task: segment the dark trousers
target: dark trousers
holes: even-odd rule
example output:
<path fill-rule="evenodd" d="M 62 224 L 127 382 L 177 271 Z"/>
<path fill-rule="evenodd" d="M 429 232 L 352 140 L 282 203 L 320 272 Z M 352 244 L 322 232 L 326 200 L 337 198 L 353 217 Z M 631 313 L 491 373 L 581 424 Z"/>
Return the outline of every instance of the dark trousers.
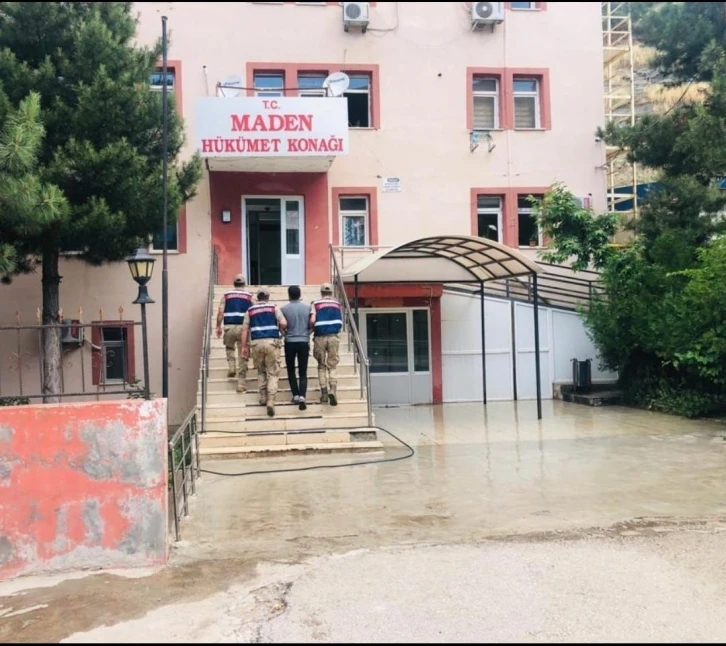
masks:
<path fill-rule="evenodd" d="M 289 342 L 285 344 L 285 356 L 287 368 L 287 372 L 293 397 L 299 396 L 306 397 L 307 385 L 307 375 L 309 352 L 309 342 Z M 295 371 L 295 365 L 296 359 L 298 364 L 299 380 L 299 386 Z"/>

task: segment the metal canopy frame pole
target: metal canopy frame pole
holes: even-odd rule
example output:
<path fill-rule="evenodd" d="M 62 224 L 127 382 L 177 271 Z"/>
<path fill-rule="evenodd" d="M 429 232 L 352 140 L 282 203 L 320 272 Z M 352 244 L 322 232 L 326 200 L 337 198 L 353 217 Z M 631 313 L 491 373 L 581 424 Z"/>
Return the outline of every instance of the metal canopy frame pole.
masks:
<path fill-rule="evenodd" d="M 484 283 L 481 281 L 480 286 L 481 328 L 481 338 L 482 360 L 482 383 L 483 405 L 487 406 L 487 382 L 486 359 L 486 336 L 485 313 L 485 306 Z"/>
<path fill-rule="evenodd" d="M 542 419 L 541 383 L 540 364 L 540 346 L 539 323 L 538 290 L 538 279 L 537 274 L 532 274 L 532 286 L 534 305 L 534 325 L 535 359 L 536 385 L 537 409 L 538 420 Z"/>

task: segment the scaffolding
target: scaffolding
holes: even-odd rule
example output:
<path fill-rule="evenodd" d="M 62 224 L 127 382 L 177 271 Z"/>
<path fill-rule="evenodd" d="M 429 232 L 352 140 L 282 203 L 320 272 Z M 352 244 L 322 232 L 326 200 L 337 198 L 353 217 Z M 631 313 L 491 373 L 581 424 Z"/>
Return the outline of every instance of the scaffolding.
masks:
<path fill-rule="evenodd" d="M 618 125 L 634 125 L 636 120 L 636 97 L 632 24 L 628 2 L 602 2 L 603 53 L 604 57 L 604 104 L 606 123 L 612 122 Z M 624 222 L 638 215 L 638 186 L 637 165 L 628 160 L 627 151 L 611 146 L 606 146 L 606 154 L 608 211 L 620 211 Z M 623 208 L 627 202 L 629 207 Z"/>

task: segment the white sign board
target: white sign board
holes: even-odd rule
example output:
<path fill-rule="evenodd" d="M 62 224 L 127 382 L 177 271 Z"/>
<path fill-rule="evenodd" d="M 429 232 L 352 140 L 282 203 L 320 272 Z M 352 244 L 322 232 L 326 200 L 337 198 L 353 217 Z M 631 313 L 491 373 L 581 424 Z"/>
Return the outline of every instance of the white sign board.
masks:
<path fill-rule="evenodd" d="M 324 98 L 250 97 L 228 98 L 203 97 L 197 100 L 196 123 L 197 145 L 202 157 L 213 158 L 301 156 L 329 157 L 345 155 L 349 152 L 347 98 Z"/>
<path fill-rule="evenodd" d="M 402 185 L 400 177 L 384 177 L 382 180 L 382 192 L 387 193 L 400 193 L 402 190 Z"/>

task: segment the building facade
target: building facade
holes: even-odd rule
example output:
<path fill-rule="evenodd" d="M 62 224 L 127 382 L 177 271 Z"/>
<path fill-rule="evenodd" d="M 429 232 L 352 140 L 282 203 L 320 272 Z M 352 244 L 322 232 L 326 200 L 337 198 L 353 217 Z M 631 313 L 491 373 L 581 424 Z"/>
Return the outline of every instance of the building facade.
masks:
<path fill-rule="evenodd" d="M 229 284 L 237 272 L 247 273 L 250 284 L 316 284 L 330 279 L 329 246 L 342 247 L 344 265 L 375 249 L 430 235 L 457 234 L 487 237 L 534 256 L 542 241 L 526 197 L 542 195 L 552 183 L 561 181 L 599 211 L 605 208 L 604 150 L 594 133 L 603 122 L 601 13 L 599 3 L 529 2 L 486 3 L 502 14 L 501 22 L 473 27 L 471 3 L 355 3 L 370 14 L 366 29 L 346 25 L 340 2 L 143 2 L 136 5 L 140 15 L 138 41 L 148 45 L 160 36 L 162 15 L 167 15 L 170 32 L 169 78 L 158 75 L 151 82 L 172 87 L 187 126 L 187 154 L 200 149 L 206 164 L 197 197 L 185 207 L 168 237 L 170 248 L 170 418 L 177 421 L 194 405 L 206 304 L 210 249 L 217 247 L 220 284 Z M 62 306 L 69 317 L 81 308 L 84 321 L 97 320 L 101 309 L 109 337 L 120 336 L 137 367 L 140 363 L 140 341 L 122 321 L 138 317 L 132 302 L 136 290 L 125 266 L 89 267 L 68 259 L 63 263 Z M 408 326 L 414 348 L 417 329 L 429 337 L 430 402 L 442 399 L 441 296 L 431 285 L 364 290 L 361 305 L 384 312 L 405 312 L 405 319 L 379 317 L 370 323 L 390 337 L 396 325 Z M 5 320 L 18 309 L 33 317 L 40 302 L 40 277 L 30 275 L 2 288 Z M 159 305 L 149 306 L 152 391 L 160 392 L 161 312 Z M 161 286 L 159 267 L 149 289 L 160 304 Z M 344 91 L 334 89 L 342 71 L 348 78 Z"/>

